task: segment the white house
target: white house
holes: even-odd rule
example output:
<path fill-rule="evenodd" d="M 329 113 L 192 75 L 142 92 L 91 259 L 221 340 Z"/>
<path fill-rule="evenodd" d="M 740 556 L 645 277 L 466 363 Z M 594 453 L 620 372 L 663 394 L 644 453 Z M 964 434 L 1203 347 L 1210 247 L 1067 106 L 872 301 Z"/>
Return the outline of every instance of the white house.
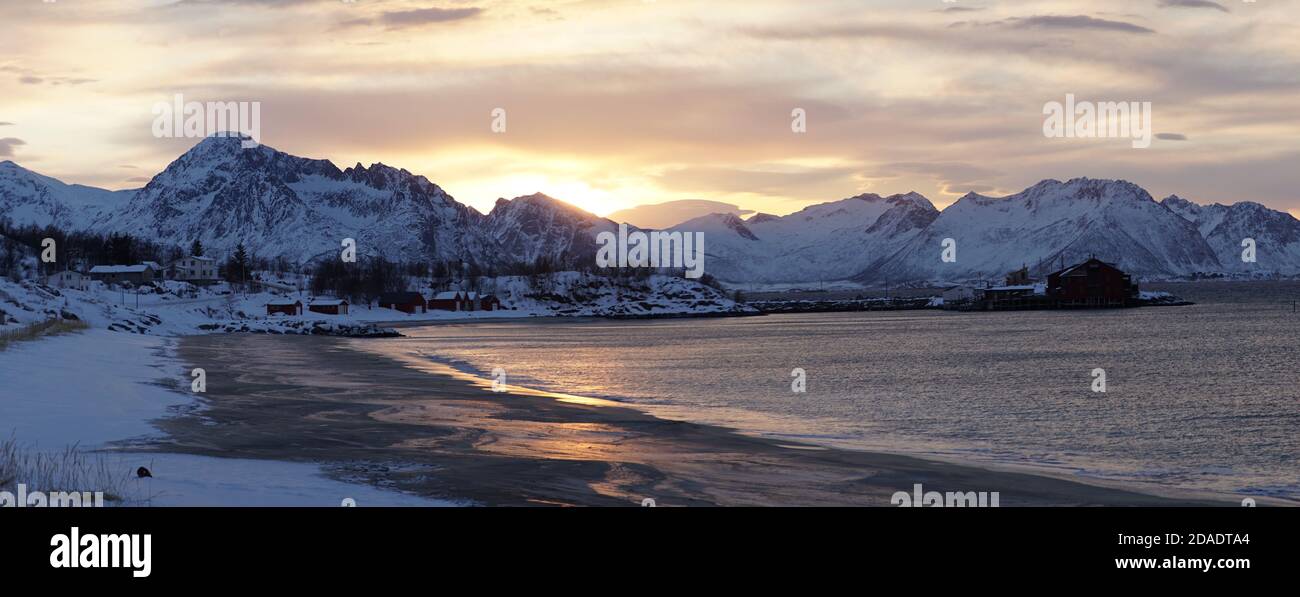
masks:
<path fill-rule="evenodd" d="M 945 306 L 966 303 L 978 300 L 982 298 L 984 289 L 975 288 L 970 286 L 962 286 L 958 285 L 950 288 L 944 291 L 942 295 Z"/>
<path fill-rule="evenodd" d="M 89 273 L 91 278 L 109 284 L 116 284 L 126 282 L 134 284 L 145 284 L 154 282 L 154 271 L 146 265 L 99 265 L 92 267 Z"/>
<path fill-rule="evenodd" d="M 87 286 L 87 278 L 80 273 L 75 271 L 68 270 L 58 272 L 47 277 L 46 284 L 52 287 L 60 288 L 85 290 Z"/>
<path fill-rule="evenodd" d="M 171 279 L 189 282 L 196 284 L 208 284 L 220 281 L 217 262 L 213 258 L 193 255 L 174 260 L 168 268 Z"/>

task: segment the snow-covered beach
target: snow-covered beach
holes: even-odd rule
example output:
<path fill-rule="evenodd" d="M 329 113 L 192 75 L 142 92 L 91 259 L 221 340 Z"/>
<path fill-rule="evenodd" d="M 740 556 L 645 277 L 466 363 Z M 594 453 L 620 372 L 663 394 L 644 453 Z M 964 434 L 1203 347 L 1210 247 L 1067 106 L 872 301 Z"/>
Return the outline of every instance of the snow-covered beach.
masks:
<path fill-rule="evenodd" d="M 626 287 L 609 287 L 593 277 L 577 274 L 548 276 L 546 289 L 571 294 L 577 285 L 590 294 L 578 305 L 528 298 L 529 285 L 521 278 L 506 278 L 498 287 L 514 308 L 489 311 L 427 311 L 408 313 L 367 305 L 354 306 L 345 316 L 306 311 L 294 316 L 266 315 L 266 303 L 295 295 L 284 290 L 241 292 L 223 283 L 205 288 L 169 281 L 136 292 L 92 282 L 81 288 L 57 288 L 30 281 L 18 283 L 0 279 L 0 300 L 5 332 L 65 317 L 89 329 L 9 344 L 0 355 L 0 432 L 29 454 L 60 454 L 70 449 L 90 455 L 96 466 L 122 472 L 111 484 L 125 494 L 114 502 L 129 505 L 287 505 L 338 506 L 345 497 L 360 505 L 455 506 L 463 501 L 424 498 L 359 481 L 365 477 L 335 470 L 330 477 L 310 458 L 282 454 L 272 458 L 242 458 L 217 451 L 205 455 L 160 451 L 159 422 L 180 417 L 202 421 L 209 397 L 191 387 L 195 367 L 179 360 L 176 349 L 183 338 L 195 335 L 240 333 L 366 336 L 393 332 L 385 325 L 455 321 L 498 320 L 558 315 L 711 313 L 736 309 L 735 304 L 717 294 L 700 294 L 701 286 L 661 275 Z M 133 475 L 141 465 L 156 473 L 141 481 Z"/>
<path fill-rule="evenodd" d="M 339 506 L 343 498 L 351 498 L 360 505 L 451 505 L 357 483 L 346 483 L 329 479 L 316 464 L 169 453 L 148 450 L 162 436 L 154 422 L 202 409 L 202 405 L 180 381 L 189 376 L 174 355 L 177 338 L 92 330 L 15 344 L 0 354 L 0 422 L 4 432 L 28 450 L 58 453 L 72 445 L 122 473 L 125 505 L 180 506 Z M 136 479 L 133 471 L 142 466 L 152 471 L 153 478 Z"/>
<path fill-rule="evenodd" d="M 954 482 L 1002 491 L 1002 505 L 1169 504 L 1222 500 L 1222 496 L 1165 490 L 1162 497 L 1135 492 L 1124 484 L 1081 482 L 1011 467 L 973 466 L 877 451 L 805 443 L 796 437 L 770 438 L 697 423 L 710 417 L 663 418 L 630 403 L 617 403 L 511 385 L 508 393 L 491 393 L 484 380 L 441 364 L 433 355 L 406 350 L 403 340 L 341 339 L 357 326 L 410 328 L 438 323 L 484 324 L 557 315 L 555 309 L 543 306 L 487 312 L 400 313 L 389 309 L 356 307 L 345 318 L 310 312 L 292 317 L 258 314 L 271 293 L 241 294 L 218 288 L 184 298 L 165 292 L 136 296 L 99 291 L 62 290 L 0 282 L 12 316 L 32 321 L 61 310 L 83 314 L 90 330 L 12 344 L 0 356 L 0 413 L 19 443 L 53 453 L 74 445 L 127 474 L 142 465 L 155 472 L 152 478 L 124 480 L 129 505 L 339 505 L 348 498 L 360 505 L 561 504 L 631 505 L 648 496 L 669 505 L 753 504 L 889 505 L 890 494 L 913 478 L 938 487 Z M 191 391 L 194 369 L 203 369 L 205 392 Z M 303 326 L 324 326 L 319 334 L 285 333 Z M 737 455 L 762 466 L 734 466 Z"/>

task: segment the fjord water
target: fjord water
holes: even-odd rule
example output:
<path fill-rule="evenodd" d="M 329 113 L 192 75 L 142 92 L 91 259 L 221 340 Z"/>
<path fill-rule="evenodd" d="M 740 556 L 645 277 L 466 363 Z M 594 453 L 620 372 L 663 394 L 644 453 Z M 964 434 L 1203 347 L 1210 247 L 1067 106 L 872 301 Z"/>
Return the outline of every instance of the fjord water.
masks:
<path fill-rule="evenodd" d="M 739 318 L 638 321 L 522 321 L 410 328 L 380 349 L 417 352 L 484 375 L 501 366 L 509 383 L 625 401 L 664 417 L 728 425 L 750 433 L 846 447 L 955 458 L 970 462 L 1048 467 L 1062 474 L 1153 484 L 1172 489 L 1196 489 L 1300 499 L 1300 313 L 1293 312 L 1292 300 L 1300 297 L 1300 282 L 1208 282 L 1165 286 L 1197 305 L 1097 311 L 1038 311 L 975 313 L 924 311 L 805 314 Z M 807 393 L 791 392 L 791 371 L 799 367 L 807 372 Z M 1093 392 L 1095 368 L 1105 369 L 1106 393 Z"/>

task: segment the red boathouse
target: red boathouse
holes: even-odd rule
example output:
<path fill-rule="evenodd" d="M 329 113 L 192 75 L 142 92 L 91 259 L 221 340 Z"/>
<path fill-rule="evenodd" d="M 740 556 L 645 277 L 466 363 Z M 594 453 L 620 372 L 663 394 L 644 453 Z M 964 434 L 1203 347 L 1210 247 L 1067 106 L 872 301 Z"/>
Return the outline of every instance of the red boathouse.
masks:
<path fill-rule="evenodd" d="M 349 304 L 346 300 L 329 298 L 319 298 L 311 301 L 308 305 L 308 310 L 317 313 L 333 315 L 348 315 Z"/>
<path fill-rule="evenodd" d="M 302 312 L 302 302 L 290 299 L 277 299 L 266 303 L 267 315 L 281 314 L 288 315 L 300 315 Z"/>
<path fill-rule="evenodd" d="M 379 307 L 384 308 L 395 309 L 410 314 L 418 312 L 422 313 L 426 312 L 426 302 L 422 294 L 415 292 L 392 292 L 382 294 L 379 299 Z"/>
<path fill-rule="evenodd" d="M 1114 266 L 1093 257 L 1084 262 L 1066 268 L 1048 275 L 1047 296 L 1059 307 L 1121 307 L 1134 305 L 1138 297 L 1138 286 L 1132 281 L 1131 276 Z"/>

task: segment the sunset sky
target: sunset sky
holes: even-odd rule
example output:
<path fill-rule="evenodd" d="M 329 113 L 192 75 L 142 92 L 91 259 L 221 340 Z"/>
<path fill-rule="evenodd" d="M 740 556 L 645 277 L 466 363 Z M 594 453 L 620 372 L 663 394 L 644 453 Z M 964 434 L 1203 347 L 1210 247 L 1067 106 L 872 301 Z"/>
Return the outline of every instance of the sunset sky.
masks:
<path fill-rule="evenodd" d="M 921 192 L 942 207 L 968 191 L 997 195 L 1015 192 L 1043 178 L 1125 178 L 1145 187 L 1158 199 L 1172 192 L 1201 203 L 1251 200 L 1300 213 L 1300 0 L 901 1 L 769 0 L 355 0 L 3 0 L 0 4 L 0 157 L 62 180 L 117 189 L 139 187 L 196 140 L 153 138 L 151 107 L 179 93 L 194 101 L 261 101 L 263 144 L 297 155 L 329 159 L 341 167 L 378 161 L 425 175 L 460 200 L 486 212 L 496 199 L 542 191 L 602 215 L 638 204 L 701 198 L 777 214 L 864 192 Z M 1152 101 L 1155 140 L 1149 149 L 1133 149 L 1128 139 L 1048 139 L 1042 134 L 1043 106 L 1070 93 L 1085 101 Z M 499 106 L 507 112 L 507 131 L 493 133 L 491 111 Z M 791 110 L 807 112 L 807 133 L 791 132 Z"/>

